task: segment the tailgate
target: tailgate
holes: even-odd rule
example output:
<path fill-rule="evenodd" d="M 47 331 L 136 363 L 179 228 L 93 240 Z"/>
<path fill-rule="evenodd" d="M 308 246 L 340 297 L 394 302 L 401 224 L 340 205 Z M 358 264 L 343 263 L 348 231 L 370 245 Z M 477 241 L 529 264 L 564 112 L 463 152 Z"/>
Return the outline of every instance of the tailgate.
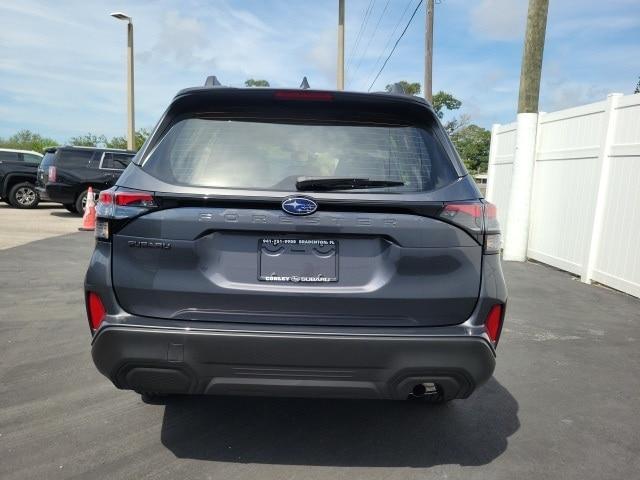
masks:
<path fill-rule="evenodd" d="M 120 303 L 125 310 L 133 314 L 152 317 L 209 321 L 309 325 L 394 326 L 439 326 L 464 322 L 473 310 L 479 295 L 482 248 L 461 229 L 436 219 L 410 214 L 317 211 L 312 217 L 294 217 L 277 210 L 254 208 L 241 209 L 181 207 L 152 212 L 134 220 L 113 236 L 113 285 Z"/>

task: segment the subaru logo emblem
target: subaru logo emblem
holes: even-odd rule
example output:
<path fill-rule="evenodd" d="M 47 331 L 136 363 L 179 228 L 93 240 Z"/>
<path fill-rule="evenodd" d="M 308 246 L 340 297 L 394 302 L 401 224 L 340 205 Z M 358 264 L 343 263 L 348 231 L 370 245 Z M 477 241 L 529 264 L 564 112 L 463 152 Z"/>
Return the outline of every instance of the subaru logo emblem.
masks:
<path fill-rule="evenodd" d="M 284 199 L 281 206 L 284 211 L 292 215 L 309 215 L 313 213 L 317 210 L 317 203 L 313 200 L 307 197 L 295 196 L 297 197 L 288 197 Z"/>

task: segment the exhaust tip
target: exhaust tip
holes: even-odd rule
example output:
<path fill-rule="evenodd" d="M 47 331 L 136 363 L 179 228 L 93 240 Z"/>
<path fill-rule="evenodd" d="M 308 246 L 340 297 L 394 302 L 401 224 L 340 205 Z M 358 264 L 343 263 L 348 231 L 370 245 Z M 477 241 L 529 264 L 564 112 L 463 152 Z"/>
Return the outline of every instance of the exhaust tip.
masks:
<path fill-rule="evenodd" d="M 436 384 L 432 382 L 423 382 L 415 385 L 411 391 L 410 398 L 434 398 L 440 396 L 441 392 L 440 387 Z"/>

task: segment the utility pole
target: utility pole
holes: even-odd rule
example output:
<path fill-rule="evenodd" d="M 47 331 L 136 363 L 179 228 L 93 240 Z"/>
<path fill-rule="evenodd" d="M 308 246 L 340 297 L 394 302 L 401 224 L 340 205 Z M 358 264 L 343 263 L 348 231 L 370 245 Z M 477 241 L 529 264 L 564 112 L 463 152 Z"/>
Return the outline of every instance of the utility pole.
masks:
<path fill-rule="evenodd" d="M 432 77 L 433 43 L 434 8 L 434 0 L 427 0 L 426 5 L 425 32 L 425 57 L 424 80 L 424 98 L 430 103 L 432 103 Z"/>
<path fill-rule="evenodd" d="M 110 15 L 119 20 L 127 22 L 127 121 L 127 148 L 130 150 L 135 150 L 135 146 L 134 97 L 134 62 L 133 39 L 133 25 L 131 17 L 121 12 L 115 12 Z"/>
<path fill-rule="evenodd" d="M 521 69 L 518 109 L 518 113 L 538 113 L 538 109 L 541 73 L 548 9 L 548 0 L 530 0 L 527 21 L 527 25 Z"/>
<path fill-rule="evenodd" d="M 345 0 L 339 0 L 338 25 L 338 39 L 337 62 L 337 90 L 344 90 L 344 27 L 345 5 Z"/>
<path fill-rule="evenodd" d="M 548 0 L 529 0 L 529 5 L 521 71 L 517 121 L 516 151 L 514 160 L 510 196 L 507 219 L 503 258 L 508 261 L 526 261 L 529 231 L 531 194 L 535 162 L 540 83 L 548 8 Z"/>

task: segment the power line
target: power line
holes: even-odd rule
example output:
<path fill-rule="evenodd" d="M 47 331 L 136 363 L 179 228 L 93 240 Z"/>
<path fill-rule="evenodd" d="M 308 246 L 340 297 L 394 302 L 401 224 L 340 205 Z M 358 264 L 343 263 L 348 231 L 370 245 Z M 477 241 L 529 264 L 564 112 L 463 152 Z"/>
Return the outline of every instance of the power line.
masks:
<path fill-rule="evenodd" d="M 368 23 L 368 20 L 373 7 L 375 4 L 376 0 L 370 0 L 368 5 L 366 9 L 355 41 L 350 51 L 349 56 L 347 62 L 347 66 L 346 70 L 348 74 L 348 72 L 352 63 L 355 54 L 356 54 L 360 41 Z"/>
<path fill-rule="evenodd" d="M 410 6 L 414 0 L 409 0 L 406 4 L 404 9 L 402 13 L 398 19 L 384 46 L 374 64 L 373 69 L 367 78 L 365 85 L 368 83 L 371 77 L 375 71 L 388 47 L 389 47 L 394 36 L 397 30 L 405 16 Z"/>
<path fill-rule="evenodd" d="M 380 24 L 385 13 L 386 12 L 390 2 L 390 0 L 387 0 L 385 4 L 383 9 L 380 14 L 377 22 L 375 26 L 372 34 L 357 64 L 352 76 L 355 76 L 359 69 L 373 40 L 375 37 L 378 30 Z"/>
<path fill-rule="evenodd" d="M 391 51 L 371 84 L 368 89 L 369 92 L 379 77 L 386 65 L 388 61 L 395 51 L 400 41 L 403 37 L 411 23 L 417 12 L 424 0 L 420 0 L 414 11 L 411 16 L 404 29 L 395 43 Z"/>

